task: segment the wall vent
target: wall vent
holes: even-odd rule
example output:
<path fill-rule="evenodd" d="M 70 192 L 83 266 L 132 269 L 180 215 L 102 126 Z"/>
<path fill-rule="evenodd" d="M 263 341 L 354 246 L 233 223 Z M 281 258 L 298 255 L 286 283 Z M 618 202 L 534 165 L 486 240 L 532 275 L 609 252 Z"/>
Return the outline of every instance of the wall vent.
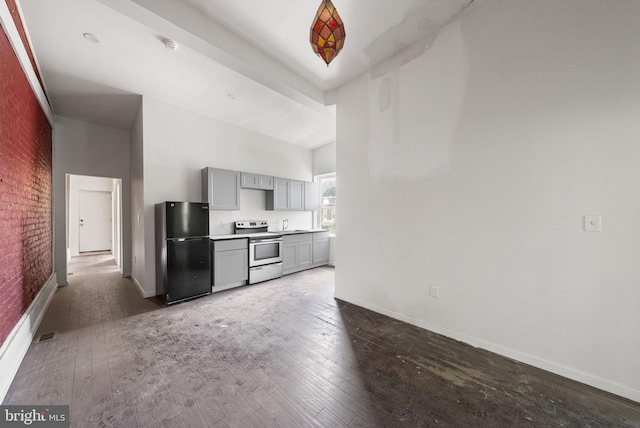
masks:
<path fill-rule="evenodd" d="M 55 334 L 55 332 L 48 332 L 50 333 L 45 333 L 40 336 L 38 340 L 38 343 L 50 340 L 54 338 Z"/>

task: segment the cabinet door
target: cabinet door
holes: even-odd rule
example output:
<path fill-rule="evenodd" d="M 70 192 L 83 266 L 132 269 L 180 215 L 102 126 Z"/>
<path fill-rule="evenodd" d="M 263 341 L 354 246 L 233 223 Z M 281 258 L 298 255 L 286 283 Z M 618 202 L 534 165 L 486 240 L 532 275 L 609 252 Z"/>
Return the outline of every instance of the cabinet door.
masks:
<path fill-rule="evenodd" d="M 258 178 L 258 185 L 259 189 L 268 190 L 273 190 L 274 188 L 274 177 L 272 176 L 268 176 L 260 175 Z"/>
<path fill-rule="evenodd" d="M 273 201 L 273 210 L 289 210 L 290 201 L 289 190 L 289 180 L 285 179 L 278 178 L 274 178 L 274 189 L 272 193 Z"/>
<path fill-rule="evenodd" d="M 206 168 L 202 170 L 203 202 L 208 202 L 210 210 L 240 210 L 240 172 L 228 170 L 212 168 Z"/>
<path fill-rule="evenodd" d="M 316 211 L 320 210 L 320 184 L 315 182 L 305 182 L 304 197 L 304 211 Z"/>
<path fill-rule="evenodd" d="M 298 255 L 298 267 L 302 269 L 310 268 L 313 263 L 313 244 L 311 240 L 299 242 Z"/>
<path fill-rule="evenodd" d="M 304 181 L 290 180 L 289 189 L 290 196 L 289 203 L 289 209 L 293 211 L 294 210 L 300 211 L 304 210 L 304 189 L 305 191 Z"/>
<path fill-rule="evenodd" d="M 241 175 L 241 188 L 258 189 L 259 187 L 259 176 L 256 174 L 242 172 Z"/>
<path fill-rule="evenodd" d="M 222 251 L 218 251 L 214 253 L 214 287 L 248 280 L 248 249 L 238 249 L 240 250 Z"/>
<path fill-rule="evenodd" d="M 297 269 L 298 265 L 298 243 L 286 243 L 286 241 L 283 245 L 283 274 L 291 273 Z"/>
<path fill-rule="evenodd" d="M 329 259 L 329 247 L 330 249 L 329 239 L 322 239 L 318 240 L 313 240 L 313 265 L 319 265 L 328 263 Z"/>

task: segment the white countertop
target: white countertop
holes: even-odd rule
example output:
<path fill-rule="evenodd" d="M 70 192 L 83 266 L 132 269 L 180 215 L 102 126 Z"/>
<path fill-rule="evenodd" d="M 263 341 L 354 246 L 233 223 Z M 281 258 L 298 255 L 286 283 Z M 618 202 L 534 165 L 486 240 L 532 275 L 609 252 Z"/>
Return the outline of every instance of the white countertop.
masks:
<path fill-rule="evenodd" d="M 328 230 L 322 229 L 307 229 L 303 230 L 289 230 L 278 232 L 276 232 L 285 235 L 294 234 L 309 233 L 328 232 Z"/>
<path fill-rule="evenodd" d="M 272 237 L 285 235 L 306 233 L 329 232 L 324 229 L 309 229 L 307 230 L 296 230 L 278 231 L 257 233 L 243 234 L 212 235 L 208 236 L 212 240 L 226 240 L 230 239 L 251 238 L 263 238 Z"/>
<path fill-rule="evenodd" d="M 243 238 L 263 238 L 271 237 L 282 236 L 282 233 L 276 232 L 262 232 L 260 233 L 238 234 L 216 235 L 211 235 L 208 237 L 212 240 L 240 239 Z"/>

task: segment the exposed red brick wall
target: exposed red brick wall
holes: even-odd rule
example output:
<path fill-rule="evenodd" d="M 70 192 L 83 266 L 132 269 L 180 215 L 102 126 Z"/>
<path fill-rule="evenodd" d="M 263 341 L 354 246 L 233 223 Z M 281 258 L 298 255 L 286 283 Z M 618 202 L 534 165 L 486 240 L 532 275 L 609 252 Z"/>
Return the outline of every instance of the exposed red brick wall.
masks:
<path fill-rule="evenodd" d="M 0 33 L 0 344 L 2 344 L 52 273 L 52 130 L 34 94 L 6 35 L 3 29 Z"/>

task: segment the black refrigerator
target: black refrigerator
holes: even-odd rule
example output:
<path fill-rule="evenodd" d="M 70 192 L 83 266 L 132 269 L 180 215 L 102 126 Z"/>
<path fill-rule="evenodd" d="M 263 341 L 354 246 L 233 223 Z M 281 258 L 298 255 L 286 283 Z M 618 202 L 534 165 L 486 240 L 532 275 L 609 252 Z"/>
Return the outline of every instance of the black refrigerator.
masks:
<path fill-rule="evenodd" d="M 158 295 L 163 296 L 167 305 L 211 293 L 210 269 L 209 223 L 209 207 L 207 203 L 180 202 L 165 202 L 155 205 L 156 235 L 156 291 Z"/>

